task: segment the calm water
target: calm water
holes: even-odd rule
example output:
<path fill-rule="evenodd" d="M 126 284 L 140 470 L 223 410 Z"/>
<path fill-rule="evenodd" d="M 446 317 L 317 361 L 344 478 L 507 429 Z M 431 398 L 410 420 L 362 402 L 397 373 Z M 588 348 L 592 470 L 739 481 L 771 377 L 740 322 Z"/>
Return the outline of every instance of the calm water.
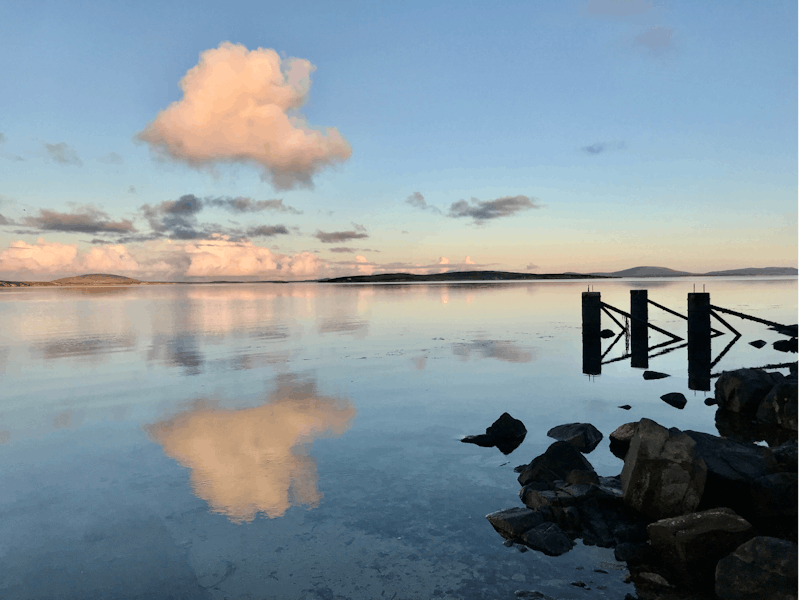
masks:
<path fill-rule="evenodd" d="M 120 598 L 297 599 L 513 598 L 514 589 L 535 589 L 559 598 L 622 598 L 629 588 L 611 550 L 582 546 L 557 559 L 504 547 L 484 516 L 491 511 L 520 505 L 514 466 L 531 461 L 552 442 L 544 433 L 555 424 L 590 421 L 606 436 L 622 423 L 648 417 L 664 425 L 714 432 L 714 408 L 703 405 L 707 393 L 688 390 L 686 348 L 650 358 L 650 368 L 671 374 L 671 378 L 646 382 L 627 359 L 603 365 L 600 377 L 582 375 L 580 309 L 587 282 L 536 282 L 507 284 L 340 286 L 316 284 L 172 286 L 123 289 L 11 289 L 0 293 L 0 598 Z M 797 278 L 755 280 L 595 281 L 603 301 L 629 311 L 629 289 L 648 288 L 650 299 L 686 314 L 686 294 L 706 283 L 713 304 L 787 324 L 797 323 Z M 770 347 L 781 336 L 759 324 L 726 317 L 743 335 L 713 371 L 797 360 Z M 504 411 L 525 422 L 529 436 L 511 455 L 458 442 L 463 435 L 480 433 Z M 600 475 L 617 475 L 623 466 L 604 442 L 588 457 Z M 651 322 L 684 337 L 684 321 L 651 307 Z M 666 392 L 683 392 L 690 401 L 682 411 L 658 399 Z M 729 334 L 712 340 L 714 359 L 733 338 Z M 619 341 L 604 360 L 624 355 L 624 341 Z M 590 583 L 591 592 L 568 585 L 577 579 Z M 759 351 L 746 343 L 757 338 L 770 343 Z M 668 339 L 653 332 L 651 345 Z"/>

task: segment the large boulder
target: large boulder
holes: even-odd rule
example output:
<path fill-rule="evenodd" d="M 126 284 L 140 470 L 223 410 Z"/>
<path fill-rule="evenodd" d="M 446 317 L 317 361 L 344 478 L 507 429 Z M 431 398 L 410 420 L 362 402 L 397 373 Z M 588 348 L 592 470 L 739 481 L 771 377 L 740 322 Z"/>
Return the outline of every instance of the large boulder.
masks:
<path fill-rule="evenodd" d="M 760 369 L 740 369 L 732 371 L 724 372 L 717 380 L 715 384 L 715 398 L 719 406 L 731 411 L 746 414 L 755 415 L 761 401 L 777 383 L 781 382 L 784 378 L 781 373 L 769 373 Z"/>
<path fill-rule="evenodd" d="M 756 534 L 751 524 L 728 508 L 715 508 L 709 510 L 656 521 L 647 526 L 647 530 L 651 546 L 659 555 L 661 560 L 670 570 L 673 576 L 670 581 L 692 588 L 712 590 L 714 586 L 715 570 L 717 562 Z"/>
<path fill-rule="evenodd" d="M 525 438 L 527 431 L 523 423 L 505 412 L 489 427 L 486 429 L 486 433 L 472 436 L 465 436 L 461 441 L 465 443 L 470 443 L 484 447 L 496 447 L 504 454 L 509 454 L 519 446 Z"/>
<path fill-rule="evenodd" d="M 797 544 L 776 538 L 759 536 L 744 543 L 729 555 L 721 559 L 717 564 L 715 578 L 715 591 L 717 596 L 723 600 L 796 600 L 798 587 L 798 559 Z"/>
<path fill-rule="evenodd" d="M 586 471 L 594 474 L 593 466 L 586 460 L 578 449 L 570 443 L 562 441 L 556 441 L 543 454 L 533 459 L 531 463 L 522 467 L 518 480 L 519 484 L 524 486 L 536 481 L 551 483 L 557 480 L 566 480 L 572 471 Z"/>
<path fill-rule="evenodd" d="M 522 534 L 521 538 L 524 543 L 531 548 L 539 551 L 549 556 L 558 556 L 570 551 L 574 543 L 556 523 L 546 522 L 533 528 Z"/>
<path fill-rule="evenodd" d="M 773 455 L 778 465 L 779 471 L 792 472 L 798 472 L 798 442 L 796 438 L 785 442 L 772 448 Z"/>
<path fill-rule="evenodd" d="M 609 442 L 610 451 L 617 457 L 624 460 L 626 454 L 630 446 L 631 441 L 635 432 L 635 427 L 637 423 L 634 422 L 621 425 L 609 435 Z"/>
<path fill-rule="evenodd" d="M 797 541 L 798 517 L 798 472 L 782 472 L 763 476 L 755 480 L 752 484 L 750 490 L 754 513 L 753 522 L 762 532 L 772 536 Z"/>
<path fill-rule="evenodd" d="M 798 382 L 794 380 L 786 380 L 775 385 L 760 403 L 756 412 L 756 418 L 760 421 L 767 423 L 774 423 L 788 429 L 798 431 Z"/>
<path fill-rule="evenodd" d="M 594 450 L 603 437 L 602 433 L 589 423 L 572 423 L 557 426 L 552 428 L 547 432 L 547 436 L 560 441 L 565 441 L 573 445 L 584 454 L 587 454 Z"/>
<path fill-rule="evenodd" d="M 706 463 L 693 452 L 696 444 L 691 437 L 675 428 L 668 430 L 652 420 L 644 418 L 638 423 L 627 454 L 621 476 L 623 497 L 626 505 L 655 519 L 661 519 L 693 512 L 699 504 L 706 482 Z"/>
<path fill-rule="evenodd" d="M 706 479 L 698 510 L 724 506 L 731 508 L 738 514 L 749 520 L 753 518 L 755 512 L 750 493 L 752 482 L 758 478 L 778 471 L 778 466 L 771 450 L 765 447 L 749 444 L 742 444 L 729 439 L 720 438 L 706 433 L 688 430 L 684 433 L 695 442 L 693 453 L 706 466 Z"/>
<path fill-rule="evenodd" d="M 715 426 L 722 437 L 729 438 L 742 443 L 749 443 L 764 440 L 771 446 L 777 446 L 797 436 L 793 430 L 785 428 L 775 423 L 766 423 L 755 420 L 752 416 L 740 414 L 723 408 L 717 408 L 715 415 Z"/>
<path fill-rule="evenodd" d="M 486 516 L 487 519 L 496 531 L 506 539 L 518 539 L 525 532 L 543 523 L 545 519 L 542 512 L 537 511 L 526 508 L 510 508 L 491 513 Z"/>

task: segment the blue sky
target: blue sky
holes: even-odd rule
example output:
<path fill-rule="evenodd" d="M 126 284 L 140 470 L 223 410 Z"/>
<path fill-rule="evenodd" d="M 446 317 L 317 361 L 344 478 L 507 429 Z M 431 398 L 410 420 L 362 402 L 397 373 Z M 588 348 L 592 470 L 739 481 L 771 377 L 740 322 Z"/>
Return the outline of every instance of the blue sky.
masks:
<path fill-rule="evenodd" d="M 154 3 L 46 2 L 0 8 L 0 71 L 6 92 L 0 96 L 0 267 L 0 278 L 44 278 L 105 269 L 144 278 L 176 280 L 223 276 L 290 279 L 381 271 L 485 268 L 533 272 L 610 271 L 645 264 L 699 272 L 728 268 L 797 265 L 797 24 L 797 3 L 583 0 L 571 2 L 478 3 L 236 2 Z M 276 188 L 270 181 L 276 167 L 204 155 L 200 164 L 158 153 L 157 144 L 136 139 L 170 104 L 185 99 L 179 83 L 205 52 L 220 49 L 224 42 L 302 59 L 314 66 L 299 114 L 315 129 L 335 128 L 352 150 L 313 167 L 304 176 Z M 181 230 L 165 226 L 181 198 L 192 195 L 198 202 Z M 250 198 L 247 212 L 211 199 Z"/>

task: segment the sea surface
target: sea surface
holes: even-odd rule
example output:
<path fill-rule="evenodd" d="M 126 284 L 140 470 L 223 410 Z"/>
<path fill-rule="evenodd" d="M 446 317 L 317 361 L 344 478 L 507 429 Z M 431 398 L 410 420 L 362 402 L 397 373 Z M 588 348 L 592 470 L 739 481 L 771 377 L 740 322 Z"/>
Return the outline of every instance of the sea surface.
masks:
<path fill-rule="evenodd" d="M 715 433 L 714 408 L 702 402 L 711 392 L 688 389 L 687 348 L 659 347 L 648 366 L 671 376 L 650 382 L 626 359 L 624 338 L 607 352 L 600 375 L 584 375 L 581 342 L 581 291 L 600 291 L 603 301 L 628 313 L 630 289 L 648 289 L 650 299 L 685 315 L 688 292 L 706 290 L 713 304 L 784 324 L 797 323 L 797 277 L 789 278 L 713 278 L 374 285 L 290 284 L 226 284 L 134 287 L 5 289 L 0 292 L 0 597 L 7 599 L 386 599 L 514 599 L 514 590 L 537 590 L 557 598 L 621 598 L 632 590 L 611 550 L 578 544 L 570 553 L 555 558 L 504 546 L 484 515 L 520 504 L 514 466 L 530 462 L 553 442 L 545 433 L 558 424 L 590 421 L 606 437 L 587 457 L 600 475 L 618 475 L 623 464 L 608 451 L 608 435 L 621 424 L 647 417 L 667 426 Z M 778 352 L 771 343 L 784 338 L 764 325 L 727 315 L 724 319 L 742 334 L 711 371 L 794 362 L 798 355 Z M 528 437 L 510 454 L 459 442 L 464 435 L 481 433 L 505 411 L 525 423 Z M 651 323 L 686 338 L 686 322 L 651 305 Z M 735 336 L 714 322 L 725 333 L 712 340 L 712 359 L 724 351 Z M 667 392 L 683 392 L 689 401 L 682 411 L 659 400 Z M 603 327 L 619 332 L 617 324 L 603 315 Z M 747 343 L 759 338 L 769 343 L 759 351 Z M 669 339 L 652 331 L 651 346 Z M 582 580 L 591 590 L 569 585 Z"/>

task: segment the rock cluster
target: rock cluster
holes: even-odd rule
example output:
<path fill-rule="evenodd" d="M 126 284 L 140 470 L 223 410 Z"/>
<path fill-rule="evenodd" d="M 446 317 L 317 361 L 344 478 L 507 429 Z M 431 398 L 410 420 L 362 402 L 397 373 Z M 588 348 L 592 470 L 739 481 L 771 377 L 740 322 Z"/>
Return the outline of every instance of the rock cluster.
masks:
<path fill-rule="evenodd" d="M 618 477 L 599 477 L 577 446 L 584 440 L 576 434 L 567 438 L 576 442 L 557 441 L 529 464 L 518 467 L 522 508 L 512 508 L 486 515 L 493 527 L 506 539 L 555 557 L 569 551 L 579 537 L 587 544 L 614 548 L 617 560 L 626 561 L 640 598 L 718 598 L 725 600 L 774 598 L 797 599 L 797 437 L 772 448 L 689 430 L 668 429 L 649 419 L 623 425 L 610 435 L 610 448 L 625 464 Z M 723 374 L 717 384 L 716 399 L 721 409 L 775 420 L 771 423 L 797 432 L 797 380 L 750 369 Z"/>

